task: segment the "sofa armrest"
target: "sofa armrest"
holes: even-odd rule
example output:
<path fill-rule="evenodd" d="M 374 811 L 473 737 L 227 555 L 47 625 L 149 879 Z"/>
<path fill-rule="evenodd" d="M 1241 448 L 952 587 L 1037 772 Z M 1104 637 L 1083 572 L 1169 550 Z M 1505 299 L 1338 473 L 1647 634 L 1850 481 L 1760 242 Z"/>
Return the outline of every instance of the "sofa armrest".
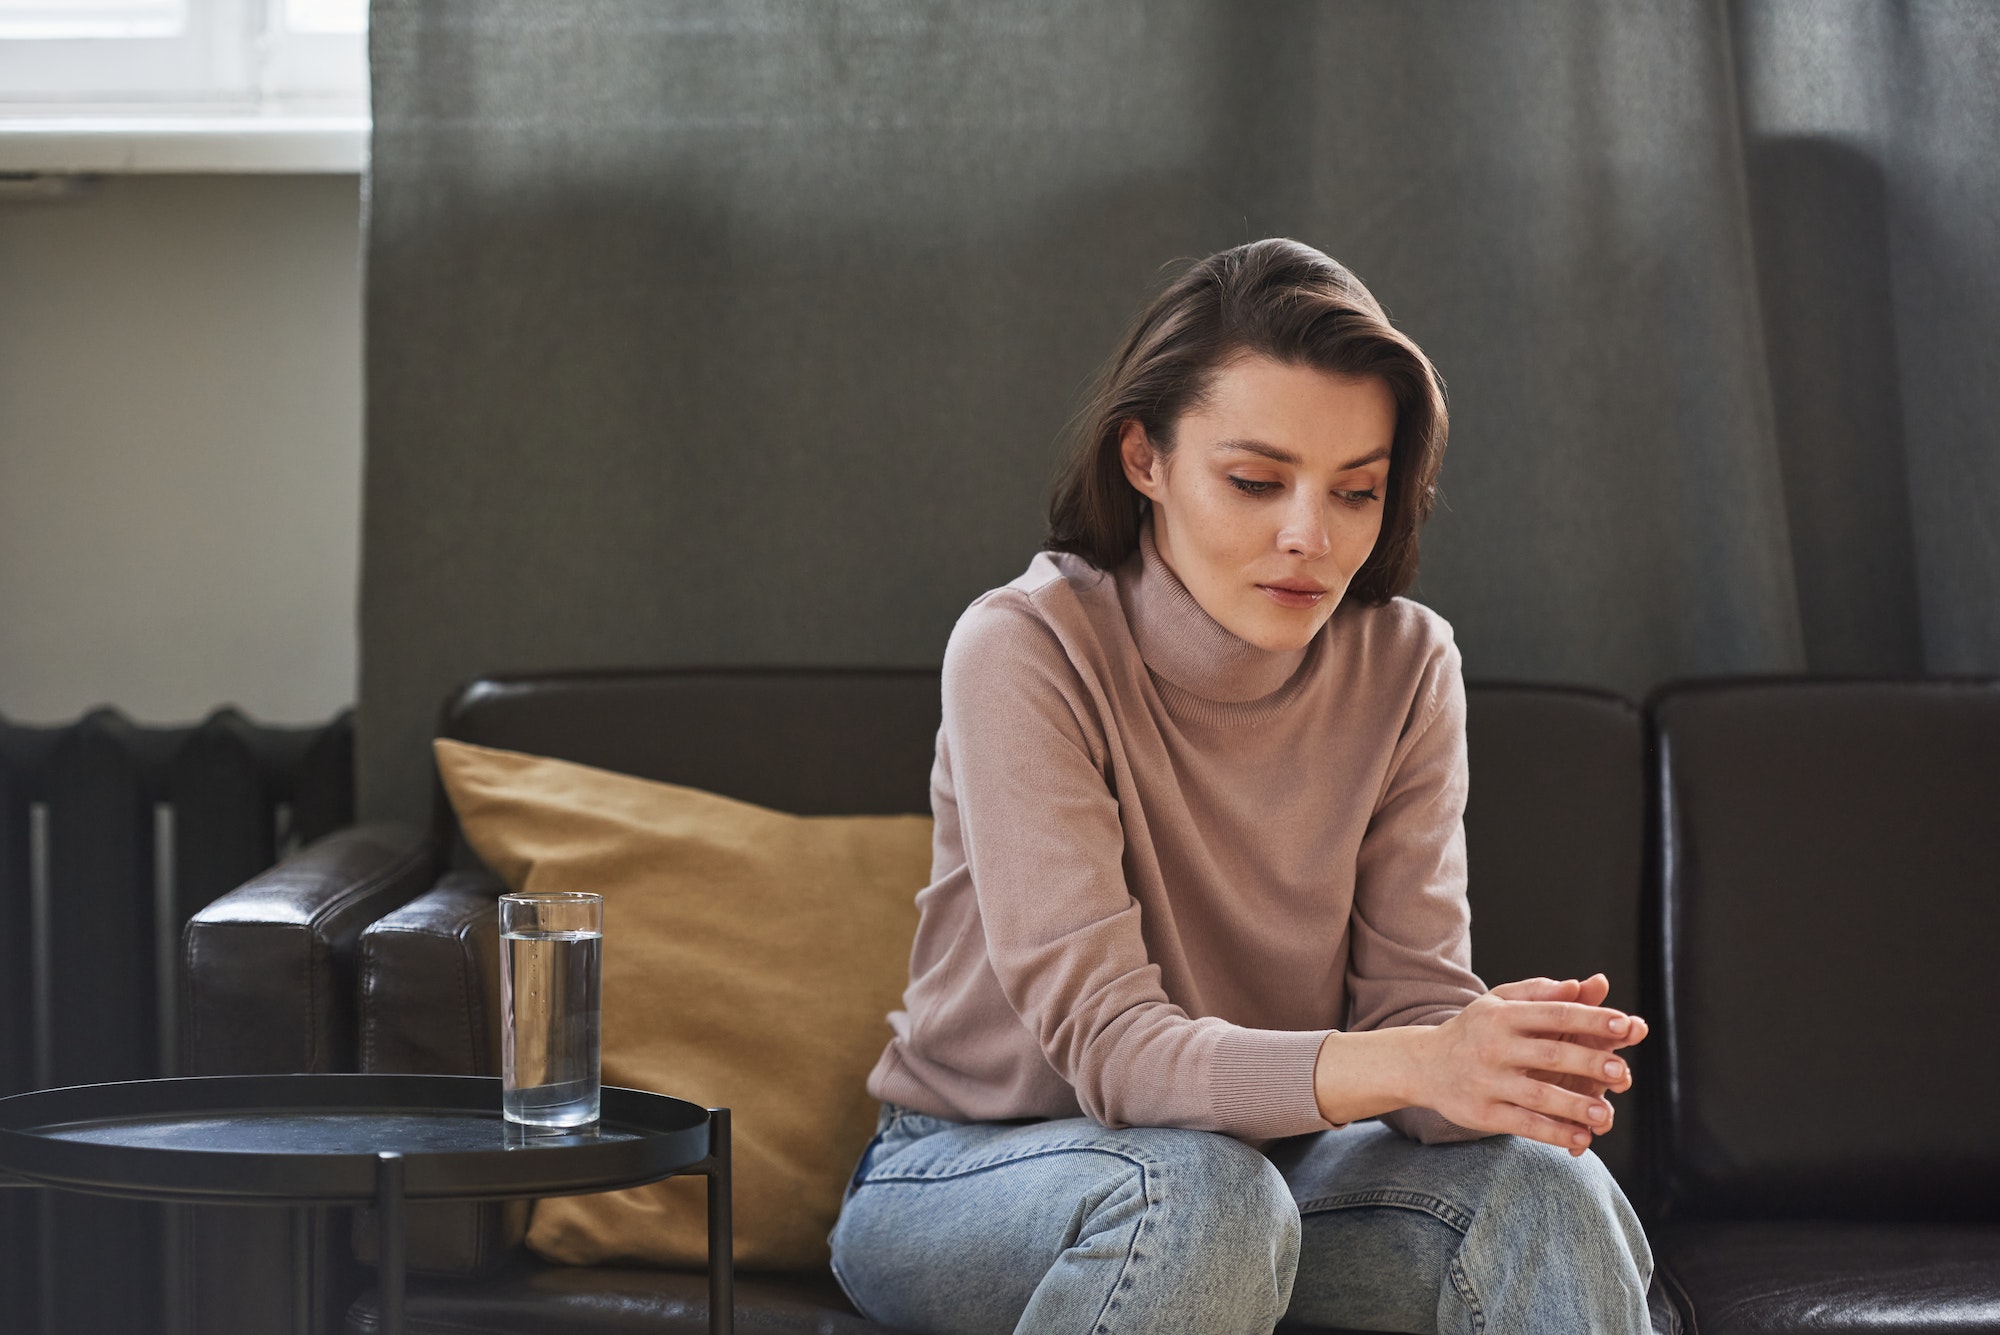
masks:
<path fill-rule="evenodd" d="M 499 1006 L 497 898 L 507 887 L 482 866 L 449 872 L 433 888 L 372 923 L 362 935 L 360 950 L 360 1069 L 367 1072 L 491 1075 L 499 1074 Z"/>
<path fill-rule="evenodd" d="M 477 866 L 447 873 L 435 887 L 372 923 L 361 936 L 360 959 L 360 1068 L 367 1072 L 495 1075 L 499 1073 L 499 944 L 496 899 L 507 888 L 488 869 Z M 493 1204 L 453 1202 L 413 1204 L 408 1211 L 405 1254 L 411 1272 L 459 1275 L 485 1273 L 514 1257 L 528 1222 L 528 1201 Z M 373 1212 L 362 1208 L 355 1216 L 355 1254 L 372 1261 L 376 1244 Z"/>
<path fill-rule="evenodd" d="M 341 1071 L 357 1069 L 356 962 L 359 938 L 366 925 L 418 895 L 434 879 L 440 858 L 434 842 L 405 826 L 375 825 L 354 826 L 328 835 L 200 910 L 188 923 L 183 936 L 186 1019 L 183 1067 L 191 1075 Z"/>

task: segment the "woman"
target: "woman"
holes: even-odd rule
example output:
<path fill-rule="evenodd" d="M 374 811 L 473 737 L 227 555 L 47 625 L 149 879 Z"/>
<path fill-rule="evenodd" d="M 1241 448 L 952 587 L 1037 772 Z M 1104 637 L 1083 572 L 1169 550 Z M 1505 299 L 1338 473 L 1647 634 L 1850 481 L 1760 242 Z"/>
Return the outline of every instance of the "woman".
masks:
<path fill-rule="evenodd" d="M 963 614 L 946 650 L 934 788 L 935 850 L 902 1011 L 868 1087 L 886 1106 L 832 1237 L 835 1271 L 862 1312 L 928 1335 L 1269 1332 L 1278 1320 L 1407 1332 L 1643 1331 L 1651 1256 L 1631 1208 L 1587 1145 L 1613 1121 L 1605 1094 L 1630 1087 L 1620 1050 L 1645 1036 L 1644 1021 L 1603 1007 L 1606 979 L 1520 981 L 1488 990 L 1471 971 L 1462 825 L 1466 772 L 1461 664 L 1444 621 L 1396 595 L 1410 584 L 1446 436 L 1437 374 L 1351 273 L 1308 246 L 1272 239 L 1200 261 L 1150 304 L 1107 371 L 1053 500 L 1047 552 Z"/>

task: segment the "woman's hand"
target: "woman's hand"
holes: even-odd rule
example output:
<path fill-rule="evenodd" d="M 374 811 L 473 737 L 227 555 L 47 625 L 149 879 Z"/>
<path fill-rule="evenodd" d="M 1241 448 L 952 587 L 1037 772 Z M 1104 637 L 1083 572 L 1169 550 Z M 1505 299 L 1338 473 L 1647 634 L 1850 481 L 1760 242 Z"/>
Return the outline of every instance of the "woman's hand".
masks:
<path fill-rule="evenodd" d="M 1586 981 L 1534 979 L 1500 985 L 1467 1006 L 1458 1016 L 1432 1029 L 1420 1079 L 1424 1089 L 1417 1102 L 1472 1130 L 1515 1134 L 1549 1143 L 1578 1156 L 1613 1123 L 1613 1114 L 1604 1094 L 1630 1088 L 1630 1066 L 1614 1052 L 1644 1039 L 1646 1022 L 1600 1005 L 1608 992 L 1608 981 L 1598 974 Z"/>
<path fill-rule="evenodd" d="M 1546 979 L 1535 979 L 1501 985 L 1493 990 L 1509 1000 L 1575 1001 L 1587 1006 L 1601 1007 L 1609 991 L 1609 980 L 1600 972 L 1587 979 L 1557 982 Z M 1536 1077 L 1572 1090 L 1601 1098 L 1606 1092 L 1624 1092 L 1631 1087 L 1632 1079 L 1627 1062 L 1622 1079 L 1599 1078 L 1587 1080 L 1576 1076 L 1544 1071 L 1532 1072 Z M 1554 1036 L 1609 1052 L 1617 1047 L 1635 1044 L 1647 1035 L 1649 1028 L 1643 1018 L 1629 1016 L 1635 1028 L 1619 1039 L 1606 1035 L 1558 1035 Z"/>

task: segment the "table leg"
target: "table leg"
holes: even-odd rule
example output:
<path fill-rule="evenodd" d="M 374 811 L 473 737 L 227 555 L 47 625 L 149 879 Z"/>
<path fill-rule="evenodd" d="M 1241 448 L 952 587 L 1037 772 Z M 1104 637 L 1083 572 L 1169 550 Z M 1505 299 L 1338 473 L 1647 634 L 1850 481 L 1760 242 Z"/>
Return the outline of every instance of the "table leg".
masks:
<path fill-rule="evenodd" d="M 405 1211 L 404 1190 L 405 1168 L 403 1156 L 396 1151 L 382 1151 L 377 1156 L 376 1190 L 378 1299 L 381 1335 L 402 1335 L 405 1288 Z"/>
<path fill-rule="evenodd" d="M 314 1335 L 316 1305 L 321 1288 L 320 1274 L 321 1256 L 315 1244 L 313 1221 L 314 1209 L 310 1206 L 297 1206 L 289 1210 L 292 1250 L 292 1335 Z"/>
<path fill-rule="evenodd" d="M 709 1335 L 733 1335 L 733 1239 L 730 1111 L 726 1108 L 710 1109 L 710 1144 L 708 1176 Z"/>

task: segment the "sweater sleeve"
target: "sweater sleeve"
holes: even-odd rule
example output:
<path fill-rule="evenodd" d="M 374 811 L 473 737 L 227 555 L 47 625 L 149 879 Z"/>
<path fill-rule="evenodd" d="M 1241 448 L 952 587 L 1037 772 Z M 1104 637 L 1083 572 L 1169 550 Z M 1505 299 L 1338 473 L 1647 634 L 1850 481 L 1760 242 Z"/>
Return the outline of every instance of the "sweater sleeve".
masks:
<path fill-rule="evenodd" d="M 1107 1126 L 1144 1125 L 1214 1130 L 1253 1140 L 1326 1129 L 1313 1093 L 1312 1070 L 1326 1033 L 1246 1029 L 1213 1017 L 1193 1018 L 1167 997 L 1141 932 L 1141 909 L 1126 883 L 1124 829 L 1109 775 L 1103 723 L 1081 673 L 1023 593 L 1007 592 L 984 601 L 959 623 L 946 650 L 942 682 L 944 741 L 951 755 L 961 836 L 992 968 L 1007 1000 L 1087 1114 Z"/>
<path fill-rule="evenodd" d="M 1464 691 L 1458 651 L 1447 639 L 1429 659 L 1409 726 L 1394 754 L 1377 808 L 1365 833 L 1358 858 L 1348 966 L 1349 1029 L 1360 1031 L 1445 1022 L 1487 989 L 1470 968 L 1470 929 L 1463 816 L 1468 785 Z M 1484 1134 L 1460 1127 L 1427 1108 L 1404 1108 L 1385 1115 L 1384 1120 L 1409 1137 L 1428 1143 L 1472 1139 Z"/>

